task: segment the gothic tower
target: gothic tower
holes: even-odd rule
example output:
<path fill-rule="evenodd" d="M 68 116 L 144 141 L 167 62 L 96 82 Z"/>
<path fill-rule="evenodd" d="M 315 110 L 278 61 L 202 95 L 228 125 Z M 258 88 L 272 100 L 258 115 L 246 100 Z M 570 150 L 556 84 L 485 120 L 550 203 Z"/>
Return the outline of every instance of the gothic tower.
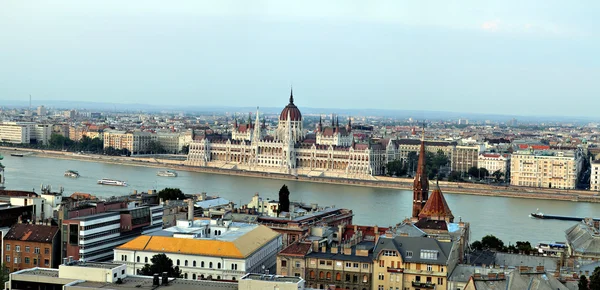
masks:
<path fill-rule="evenodd" d="M 417 218 L 419 217 L 419 214 L 428 200 L 429 188 L 429 184 L 427 174 L 426 166 L 426 162 L 425 139 L 424 141 L 425 131 L 423 127 L 418 163 L 418 166 L 414 181 L 413 188 L 413 206 L 412 217 Z"/>

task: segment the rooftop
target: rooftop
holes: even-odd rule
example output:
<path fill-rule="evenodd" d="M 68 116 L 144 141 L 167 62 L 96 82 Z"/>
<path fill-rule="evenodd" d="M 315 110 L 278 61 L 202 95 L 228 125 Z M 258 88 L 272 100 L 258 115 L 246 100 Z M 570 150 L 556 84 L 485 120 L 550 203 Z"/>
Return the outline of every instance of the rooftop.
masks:
<path fill-rule="evenodd" d="M 251 274 L 247 274 L 240 279 L 245 280 L 261 280 L 278 282 L 285 283 L 296 283 L 294 284 L 301 282 L 303 279 L 299 277 L 282 276 L 278 275 L 267 275 L 257 274 L 249 273 Z"/>
<path fill-rule="evenodd" d="M 6 240 L 16 240 L 32 242 L 47 243 L 52 243 L 52 241 L 59 229 L 57 226 L 42 225 L 36 224 L 20 224 L 16 223 L 18 224 L 13 225 L 4 238 Z"/>

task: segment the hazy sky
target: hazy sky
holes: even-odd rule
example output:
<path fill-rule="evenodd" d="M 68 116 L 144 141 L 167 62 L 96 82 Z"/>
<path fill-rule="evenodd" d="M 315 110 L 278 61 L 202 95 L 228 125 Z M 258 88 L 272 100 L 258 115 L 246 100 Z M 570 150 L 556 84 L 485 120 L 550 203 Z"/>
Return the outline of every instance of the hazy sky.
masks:
<path fill-rule="evenodd" d="M 285 106 L 292 83 L 298 107 L 399 109 L 543 115 L 547 114 L 596 116 L 600 104 L 600 1 L 399 1 L 286 1 L 282 0 L 266 1 L 154 1 L 148 0 L 46 1 L 2 0 L 0 4 L 0 100 L 26 100 L 30 93 L 35 100 L 81 100 L 126 103 L 250 106 Z"/>

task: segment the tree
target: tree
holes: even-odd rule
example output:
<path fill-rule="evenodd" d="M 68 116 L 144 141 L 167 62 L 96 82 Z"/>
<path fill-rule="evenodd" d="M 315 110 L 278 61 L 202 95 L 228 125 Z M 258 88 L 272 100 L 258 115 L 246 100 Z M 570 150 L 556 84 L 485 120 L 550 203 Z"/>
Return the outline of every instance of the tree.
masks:
<path fill-rule="evenodd" d="M 497 182 L 501 181 L 500 180 L 504 175 L 504 173 L 499 170 L 496 170 L 496 171 L 492 173 L 492 177 L 493 175 L 496 181 Z"/>
<path fill-rule="evenodd" d="M 184 154 L 188 154 L 189 152 L 189 147 L 191 146 L 187 145 L 184 145 L 182 148 L 182 153 Z"/>
<path fill-rule="evenodd" d="M 581 275 L 578 284 L 578 290 L 589 290 L 588 280 L 587 279 L 585 275 Z"/>
<path fill-rule="evenodd" d="M 167 200 L 181 200 L 185 199 L 185 196 L 182 191 L 178 188 L 164 188 L 164 189 L 158 192 L 158 197 L 166 201 Z"/>
<path fill-rule="evenodd" d="M 1 279 L 0 283 L 3 283 L 0 285 L 2 285 L 9 280 L 9 273 L 10 271 L 6 265 L 7 264 L 2 263 L 0 266 L 0 279 Z"/>
<path fill-rule="evenodd" d="M 516 248 L 518 251 L 522 251 L 526 254 L 529 255 L 533 248 L 530 243 L 531 242 L 525 241 L 517 241 L 516 244 Z"/>
<path fill-rule="evenodd" d="M 399 176 L 404 174 L 402 174 L 403 170 L 405 172 L 406 170 L 404 165 L 403 165 L 401 160 L 393 160 L 395 161 L 388 162 L 386 166 L 387 174 L 390 176 Z"/>
<path fill-rule="evenodd" d="M 600 290 L 600 267 L 596 267 L 592 275 L 590 276 L 589 281 L 589 289 L 592 290 Z"/>
<path fill-rule="evenodd" d="M 460 182 L 464 181 L 462 177 L 461 178 L 461 173 L 455 171 L 451 171 L 448 177 L 448 181 L 453 182 Z"/>
<path fill-rule="evenodd" d="M 482 250 L 483 248 L 483 246 L 481 242 L 480 241 L 476 241 L 471 244 L 471 248 L 474 250 Z"/>
<path fill-rule="evenodd" d="M 288 187 L 284 184 L 280 190 L 279 191 L 279 202 L 278 213 L 283 212 L 289 212 L 290 201 L 289 198 L 290 193 Z"/>
<path fill-rule="evenodd" d="M 143 268 L 141 269 L 140 274 L 142 275 L 151 276 L 155 274 L 160 274 L 161 276 L 163 272 L 167 272 L 168 277 L 178 278 L 182 278 L 182 273 L 178 266 L 173 267 L 173 261 L 164 254 L 156 254 L 151 259 L 151 264 L 145 264 Z"/>
<path fill-rule="evenodd" d="M 498 251 L 503 251 L 504 249 L 504 245 L 503 241 L 492 235 L 487 235 L 483 237 L 481 241 L 483 248 L 492 249 L 494 249 Z"/>
<path fill-rule="evenodd" d="M 166 151 L 163 146 L 159 142 L 155 141 L 150 141 L 147 146 L 146 151 L 152 154 L 162 154 L 166 153 Z"/>

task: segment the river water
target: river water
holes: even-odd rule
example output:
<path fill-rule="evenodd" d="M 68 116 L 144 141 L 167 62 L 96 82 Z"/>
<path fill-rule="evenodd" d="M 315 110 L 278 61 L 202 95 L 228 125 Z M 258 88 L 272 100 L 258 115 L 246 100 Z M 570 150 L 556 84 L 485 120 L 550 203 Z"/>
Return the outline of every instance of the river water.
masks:
<path fill-rule="evenodd" d="M 249 202 L 254 193 L 258 192 L 264 198 L 278 199 L 278 189 L 285 183 L 291 191 L 291 200 L 352 209 L 355 215 L 354 224 L 365 225 L 391 226 L 411 215 L 412 205 L 412 191 L 290 181 L 286 181 L 179 171 L 179 176 L 175 178 L 155 176 L 158 169 L 134 166 L 45 158 L 32 156 L 14 157 L 3 151 L 5 158 L 2 162 L 6 167 L 6 189 L 33 190 L 40 192 L 40 184 L 49 184 L 55 189 L 61 186 L 65 189 L 65 195 L 80 192 L 90 193 L 100 197 L 130 194 L 134 190 L 143 191 L 173 187 L 181 188 L 185 193 L 195 193 L 206 192 L 210 195 L 218 195 L 239 204 L 245 204 Z M 526 240 L 536 243 L 542 241 L 564 241 L 564 231 L 575 222 L 531 219 L 528 214 L 538 209 L 549 214 L 565 215 L 585 217 L 591 216 L 600 217 L 600 204 L 467 195 L 446 193 L 445 197 L 457 221 L 460 217 L 471 224 L 471 240 L 479 239 L 486 234 L 492 234 L 502 239 L 505 243 Z M 101 177 L 128 181 L 129 187 L 102 186 L 96 183 Z M 65 178 L 64 171 L 69 169 L 76 170 L 82 175 L 77 179 Z"/>

